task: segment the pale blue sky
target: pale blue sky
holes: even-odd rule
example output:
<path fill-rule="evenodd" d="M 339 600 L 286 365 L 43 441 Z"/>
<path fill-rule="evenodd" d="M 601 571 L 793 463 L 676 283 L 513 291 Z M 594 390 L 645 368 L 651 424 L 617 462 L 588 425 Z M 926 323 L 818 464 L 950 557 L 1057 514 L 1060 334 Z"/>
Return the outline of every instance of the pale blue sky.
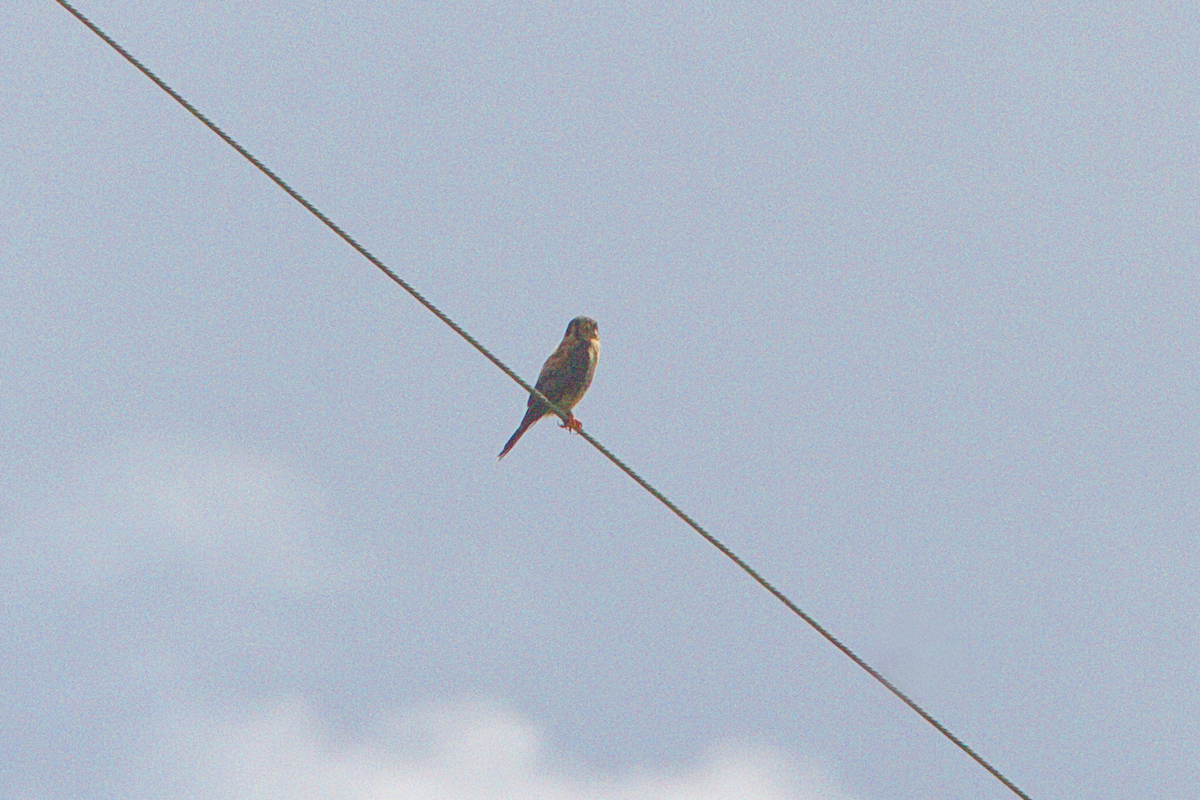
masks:
<path fill-rule="evenodd" d="M 1200 178 L 1200 12 L 1194 4 L 595 4 L 86 2 L 78 7 L 531 381 L 574 315 L 596 317 L 604 344 L 594 386 L 576 410 L 584 425 L 1036 798 L 1194 798 L 1200 781 L 1200 434 Z M 0 20 L 0 347 L 0 798 L 542 797 L 1005 798 L 1009 793 L 579 440 L 543 421 L 498 465 L 494 457 L 524 413 L 520 390 L 51 1 L 22 2 Z"/>

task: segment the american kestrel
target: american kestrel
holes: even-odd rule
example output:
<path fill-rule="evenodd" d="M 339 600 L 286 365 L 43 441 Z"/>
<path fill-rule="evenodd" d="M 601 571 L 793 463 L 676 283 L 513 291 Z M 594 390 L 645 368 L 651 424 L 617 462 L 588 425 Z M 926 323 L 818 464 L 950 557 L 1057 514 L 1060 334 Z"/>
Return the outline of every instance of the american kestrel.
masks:
<path fill-rule="evenodd" d="M 581 316 L 570 321 L 562 341 L 554 352 L 546 361 L 534 387 L 567 414 L 569 419 L 561 426 L 577 431 L 581 429 L 581 425 L 570 412 L 583 396 L 592 381 L 599 353 L 598 325 L 594 319 Z M 517 429 L 497 457 L 502 459 L 530 427 L 541 418 L 554 412 L 548 406 L 531 394 L 528 401 L 526 414 Z"/>

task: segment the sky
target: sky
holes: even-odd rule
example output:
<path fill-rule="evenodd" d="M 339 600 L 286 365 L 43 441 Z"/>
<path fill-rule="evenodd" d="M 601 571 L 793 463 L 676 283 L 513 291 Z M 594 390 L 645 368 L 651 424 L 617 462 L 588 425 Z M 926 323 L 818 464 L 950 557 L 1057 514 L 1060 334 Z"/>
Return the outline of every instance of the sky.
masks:
<path fill-rule="evenodd" d="M 529 381 L 575 315 L 597 318 L 603 345 L 594 384 L 575 412 L 585 427 L 1034 798 L 1200 798 L 1200 372 L 1200 11 L 1194 3 L 557 3 L 169 2 L 80 0 L 81 10 Z M 518 387 L 52 1 L 30 0 L 0 18 L 0 765 L 0 798 L 438 798 L 883 800 L 1014 796 L 577 437 L 543 420 L 499 463 L 495 457 L 525 411 Z"/>

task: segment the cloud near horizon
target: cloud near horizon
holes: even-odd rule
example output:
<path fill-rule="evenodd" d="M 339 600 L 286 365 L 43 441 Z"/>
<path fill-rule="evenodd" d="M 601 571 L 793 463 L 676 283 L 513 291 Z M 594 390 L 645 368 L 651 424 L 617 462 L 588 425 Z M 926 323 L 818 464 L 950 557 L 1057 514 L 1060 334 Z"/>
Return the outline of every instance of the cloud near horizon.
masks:
<path fill-rule="evenodd" d="M 96 785 L 115 786 L 114 794 L 134 800 L 369 800 L 531 798 L 549 800 L 850 800 L 828 769 L 816 760 L 796 760 L 775 748 L 739 740 L 717 741 L 695 761 L 651 768 L 637 765 L 606 773 L 550 750 L 539 726 L 499 701 L 440 701 L 378 716 L 364 734 L 332 729 L 311 704 L 298 700 L 214 709 L 215 697 L 252 697 L 223 689 L 196 691 L 212 667 L 189 656 L 191 631 L 141 627 L 138 615 L 119 594 L 136 577 L 185 575 L 239 591 L 247 586 L 286 591 L 335 591 L 350 562 L 321 543 L 330 521 L 319 484 L 283 456 L 254 453 L 225 441 L 145 440 L 110 452 L 80 472 L 2 547 L 16 586 L 32 589 L 43 601 L 82 592 L 89 598 L 83 606 L 62 606 L 72 616 L 81 608 L 120 607 L 115 626 L 89 615 L 87 646 L 77 644 L 88 667 L 63 676 L 59 690 L 78 703 L 120 708 L 117 728 L 105 721 Z M 17 785 L 0 786 L 15 797 L 72 796 L 71 784 L 50 773 L 19 778 Z M 62 655 L 28 654 L 35 671 L 52 674 Z M 159 591 L 153 581 L 136 590 L 151 604 Z M 235 640 L 255 627 L 233 626 Z"/>
<path fill-rule="evenodd" d="M 496 703 L 464 701 L 431 705 L 382 718 L 369 734 L 350 738 L 333 734 L 303 702 L 287 702 L 253 714 L 178 714 L 160 729 L 148 732 L 129 796 L 145 800 L 164 798 L 237 798 L 243 800 L 396 800 L 447 798 L 538 798 L 542 800 L 703 800 L 737 797 L 749 800 L 850 800 L 826 770 L 814 760 L 801 764 L 769 748 L 733 741 L 719 743 L 691 766 L 601 775 L 554 758 L 546 750 L 543 734 L 528 720 Z"/>
<path fill-rule="evenodd" d="M 254 453 L 228 442 L 187 440 L 148 440 L 117 448 L 73 477 L 70 487 L 54 498 L 7 543 L 9 561 L 22 583 L 49 587 L 94 586 L 136 574 L 152 574 L 166 570 L 224 582 L 307 591 L 331 584 L 339 569 L 317 535 L 327 516 L 323 494 L 302 470 L 279 455 Z"/>

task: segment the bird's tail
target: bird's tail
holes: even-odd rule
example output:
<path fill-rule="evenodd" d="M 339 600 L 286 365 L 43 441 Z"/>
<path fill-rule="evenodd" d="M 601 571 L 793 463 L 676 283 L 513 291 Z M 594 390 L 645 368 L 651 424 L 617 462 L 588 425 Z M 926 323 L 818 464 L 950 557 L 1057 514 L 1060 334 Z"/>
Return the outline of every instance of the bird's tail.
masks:
<path fill-rule="evenodd" d="M 530 406 L 525 416 L 516 430 L 505 445 L 497 459 L 502 459 L 513 447 L 525 432 L 544 415 L 544 412 L 538 413 L 539 409 Z"/>

